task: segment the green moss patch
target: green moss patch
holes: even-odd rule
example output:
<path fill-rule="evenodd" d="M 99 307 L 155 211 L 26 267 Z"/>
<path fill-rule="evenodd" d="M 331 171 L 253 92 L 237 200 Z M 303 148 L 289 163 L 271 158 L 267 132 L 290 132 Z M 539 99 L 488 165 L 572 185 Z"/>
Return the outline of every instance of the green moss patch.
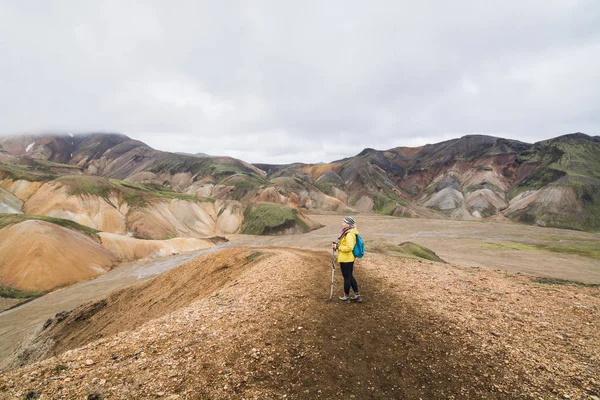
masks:
<path fill-rule="evenodd" d="M 441 262 L 445 263 L 446 262 L 442 259 L 434 252 L 428 248 L 412 242 L 404 242 L 398 245 L 399 250 L 406 254 L 414 256 L 432 261 Z"/>
<path fill-rule="evenodd" d="M 590 137 L 586 135 L 578 134 L 571 134 L 541 142 L 546 147 L 545 154 L 559 154 L 560 156 L 555 158 L 552 162 L 554 166 L 567 172 L 572 175 L 577 175 L 594 177 L 600 179 L 600 159 L 598 156 L 600 149 L 600 140 L 596 137 Z"/>
<path fill-rule="evenodd" d="M 39 220 L 52 223 L 64 227 L 84 234 L 99 242 L 100 242 L 100 238 L 98 234 L 101 231 L 79 224 L 71 220 L 40 215 L 26 214 L 8 214 L 2 213 L 0 216 L 0 229 L 10 225 L 16 224 L 28 220 Z"/>
<path fill-rule="evenodd" d="M 252 171 L 243 164 L 236 160 L 224 157 L 201 157 L 203 158 L 185 156 L 175 157 L 171 156 L 157 161 L 148 168 L 152 173 L 163 173 L 167 172 L 173 174 L 187 172 L 197 177 L 204 177 L 211 176 L 214 183 L 220 183 L 232 175 L 244 173 L 252 173 Z"/>
<path fill-rule="evenodd" d="M 307 232 L 311 229 L 298 217 L 298 211 L 288 207 L 276 204 L 268 203 L 262 203 L 255 205 L 249 205 L 244 212 L 244 222 L 241 231 L 242 234 L 261 235 L 271 235 L 278 234 L 284 230 L 296 227 L 302 232 Z"/>
<path fill-rule="evenodd" d="M 123 200 L 131 207 L 138 208 L 146 207 L 154 200 L 159 199 L 193 201 L 202 201 L 194 195 L 184 193 L 176 192 L 164 186 L 153 183 L 140 183 L 128 182 L 115 179 L 107 179 L 102 177 L 88 176 L 65 176 L 56 179 L 57 182 L 67 186 L 69 195 L 87 195 L 98 196 L 108 200 L 110 195 L 114 195 L 121 196 Z"/>
<path fill-rule="evenodd" d="M 57 364 L 50 370 L 54 373 L 59 373 L 68 369 L 68 366 L 64 364 Z"/>
<path fill-rule="evenodd" d="M 580 222 L 583 229 L 593 231 L 600 231 L 600 181 L 576 177 L 578 178 L 574 178 L 568 179 L 568 183 L 573 189 L 577 198 L 582 206 L 584 218 Z"/>
<path fill-rule="evenodd" d="M 56 181 L 68 187 L 68 194 L 72 196 L 79 195 L 88 195 L 99 196 L 104 198 L 108 198 L 110 194 L 114 189 L 107 179 L 99 177 L 87 176 L 65 176 L 56 179 Z"/>
<path fill-rule="evenodd" d="M 500 243 L 494 242 L 485 242 L 480 245 L 481 248 L 488 250 L 513 251 L 511 250 L 518 251 L 543 251 L 535 245 L 516 242 L 504 242 Z"/>
<path fill-rule="evenodd" d="M 302 190 L 308 189 L 304 182 L 300 181 L 300 183 L 295 179 L 291 177 L 278 177 L 271 180 L 270 183 L 282 189 L 285 193 L 298 192 Z"/>
<path fill-rule="evenodd" d="M 39 297 L 45 294 L 47 292 L 35 291 L 25 291 L 5 286 L 0 285 L 0 297 L 15 299 L 21 299 L 25 300 Z"/>
<path fill-rule="evenodd" d="M 600 231 L 600 179 L 582 176 L 566 175 L 547 186 L 557 188 L 568 194 L 572 191 L 575 196 L 563 197 L 561 207 L 557 208 L 552 205 L 537 201 L 529 204 L 525 208 L 509 212 L 505 215 L 514 221 L 529 223 L 538 223 L 542 220 L 543 225 L 559 228 L 592 231 Z M 564 204 L 565 200 L 569 200 L 571 204 Z"/>
<path fill-rule="evenodd" d="M 332 196 L 333 196 L 334 192 L 333 188 L 337 186 L 333 183 L 328 181 L 316 181 L 315 185 L 320 191 L 327 195 Z"/>
<path fill-rule="evenodd" d="M 42 296 L 48 292 L 42 291 L 27 291 L 21 290 L 6 286 L 0 285 L 0 312 L 12 309 Z"/>
<path fill-rule="evenodd" d="M 201 200 L 194 195 L 173 191 L 167 187 L 154 183 L 133 183 L 114 179 L 110 179 L 110 183 L 114 186 L 123 190 L 120 190 L 134 199 L 137 196 L 148 199 L 149 197 L 167 199 L 175 199 L 189 201 L 197 201 Z M 136 192 L 134 194 L 130 191 Z"/>
<path fill-rule="evenodd" d="M 559 253 L 569 254 L 573 254 L 585 257 L 596 259 L 600 259 L 600 247 L 596 244 L 542 244 L 537 245 L 544 250 Z"/>
<path fill-rule="evenodd" d="M 265 253 L 259 252 L 255 252 L 250 255 L 246 257 L 246 259 L 248 262 L 252 262 L 253 261 Z"/>
<path fill-rule="evenodd" d="M 374 196 L 373 199 L 374 206 L 373 207 L 373 211 L 380 214 L 387 215 L 391 215 L 396 207 L 396 202 L 384 196 Z"/>
<path fill-rule="evenodd" d="M 53 180 L 58 176 L 47 171 L 41 171 L 37 169 L 33 166 L 13 164 L 8 164 L 0 163 L 0 176 L 4 175 L 14 181 L 19 180 L 26 180 L 32 182 L 44 182 Z"/>
<path fill-rule="evenodd" d="M 229 177 L 222 182 L 223 185 L 232 186 L 235 188 L 228 193 L 228 198 L 234 200 L 242 200 L 246 197 L 253 197 L 258 191 L 261 186 L 267 182 L 264 179 L 258 176 L 244 173 L 245 174 L 236 174 Z"/>
<path fill-rule="evenodd" d="M 579 286 L 596 288 L 600 288 L 600 284 L 589 284 L 568 280 L 556 278 L 546 277 L 538 277 L 533 279 L 533 282 L 548 285 L 574 286 Z"/>
<path fill-rule="evenodd" d="M 486 242 L 481 245 L 482 248 L 489 250 L 512 251 L 544 251 L 567 254 L 572 254 L 595 259 L 600 259 L 600 246 L 596 243 L 550 243 L 532 243 L 510 242 L 504 242 L 500 243 L 496 242 Z"/>
<path fill-rule="evenodd" d="M 543 235 L 520 234 L 513 234 L 513 236 L 523 237 L 534 240 L 547 241 L 553 241 L 576 242 L 594 242 L 600 244 L 600 238 L 588 237 L 582 237 L 584 236 L 578 237 L 573 236 Z"/>
<path fill-rule="evenodd" d="M 383 195 L 377 195 L 373 197 L 374 206 L 373 207 L 373 211 L 379 214 L 386 215 L 392 215 L 394 211 L 399 206 L 408 206 L 408 203 L 403 199 L 399 197 L 395 196 L 393 198 Z"/>
<path fill-rule="evenodd" d="M 543 205 L 533 204 L 522 210 L 506 215 L 513 220 L 528 223 L 538 223 L 542 221 L 545 226 L 592 231 L 600 231 L 600 156 L 600 139 L 579 133 L 575 133 L 537 143 L 519 156 L 518 163 L 531 163 L 539 167 L 522 182 L 511 189 L 508 194 L 509 200 L 526 190 L 537 190 L 549 185 L 553 185 L 572 189 L 575 194 L 576 203 L 571 207 L 563 207 L 558 211 Z M 573 212 L 581 207 L 583 212 Z"/>
<path fill-rule="evenodd" d="M 393 245 L 385 243 L 371 244 L 367 247 L 368 251 L 381 254 L 385 254 L 390 256 L 402 258 L 421 259 L 432 261 L 446 263 L 437 254 L 428 248 L 412 242 L 404 242 L 398 245 Z"/>
<path fill-rule="evenodd" d="M 538 169 L 521 183 L 508 192 L 508 198 L 511 199 L 523 192 L 529 190 L 537 190 L 557 180 L 566 175 L 566 172 L 552 167 L 542 167 Z"/>
<path fill-rule="evenodd" d="M 51 168 L 74 169 L 72 170 L 82 170 L 82 168 L 78 166 L 74 165 L 58 163 L 47 160 L 39 159 L 32 159 L 33 163 L 40 169 L 44 169 L 48 170 Z"/>

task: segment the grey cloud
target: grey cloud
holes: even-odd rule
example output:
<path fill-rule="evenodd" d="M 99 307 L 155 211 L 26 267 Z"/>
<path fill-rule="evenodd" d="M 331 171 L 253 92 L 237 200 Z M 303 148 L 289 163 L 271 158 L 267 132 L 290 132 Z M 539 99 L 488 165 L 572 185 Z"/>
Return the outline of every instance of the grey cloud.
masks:
<path fill-rule="evenodd" d="M 600 123 L 600 70 L 594 66 L 600 65 L 600 7 L 594 1 L 507 1 L 503 2 L 443 1 L 408 2 L 314 1 L 294 2 L 260 1 L 137 2 L 124 0 L 103 2 L 47 1 L 1 2 L 0 8 L 0 51 L 6 61 L 0 64 L 0 134 L 57 129 L 80 131 L 99 130 L 120 131 L 160 149 L 230 155 L 252 162 L 329 161 L 359 152 L 363 147 L 388 148 L 405 145 L 419 145 L 475 132 L 508 137 L 531 142 L 575 131 L 598 134 Z"/>

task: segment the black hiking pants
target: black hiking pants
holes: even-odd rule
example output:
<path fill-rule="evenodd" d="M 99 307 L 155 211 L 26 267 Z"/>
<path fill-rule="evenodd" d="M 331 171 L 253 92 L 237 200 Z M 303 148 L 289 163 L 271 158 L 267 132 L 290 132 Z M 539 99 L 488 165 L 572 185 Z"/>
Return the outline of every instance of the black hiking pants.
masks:
<path fill-rule="evenodd" d="M 354 262 L 339 262 L 342 274 L 344 279 L 344 292 L 347 297 L 349 295 L 350 287 L 352 287 L 354 293 L 358 293 L 358 286 L 357 282 L 353 276 L 353 268 Z"/>

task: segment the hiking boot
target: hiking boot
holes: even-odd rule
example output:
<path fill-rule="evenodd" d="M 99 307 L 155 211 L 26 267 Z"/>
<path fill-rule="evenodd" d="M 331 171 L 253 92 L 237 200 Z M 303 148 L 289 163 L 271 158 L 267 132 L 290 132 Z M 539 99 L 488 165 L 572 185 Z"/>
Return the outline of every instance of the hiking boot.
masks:
<path fill-rule="evenodd" d="M 351 298 L 344 294 L 345 295 L 340 296 L 339 299 L 340 301 L 347 302 L 349 303 L 351 300 Z"/>
<path fill-rule="evenodd" d="M 359 294 L 354 294 L 351 298 L 350 296 L 350 300 L 354 302 L 362 303 L 363 300 L 361 295 Z"/>

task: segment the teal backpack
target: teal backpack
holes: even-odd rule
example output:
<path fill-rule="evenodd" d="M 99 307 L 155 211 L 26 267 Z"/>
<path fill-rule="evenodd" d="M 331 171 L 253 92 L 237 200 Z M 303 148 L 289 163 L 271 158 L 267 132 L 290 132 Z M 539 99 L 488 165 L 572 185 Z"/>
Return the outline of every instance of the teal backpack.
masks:
<path fill-rule="evenodd" d="M 357 258 L 361 258 L 363 257 L 365 252 L 364 243 L 360 235 L 356 234 L 356 242 L 352 252 L 355 257 Z"/>

